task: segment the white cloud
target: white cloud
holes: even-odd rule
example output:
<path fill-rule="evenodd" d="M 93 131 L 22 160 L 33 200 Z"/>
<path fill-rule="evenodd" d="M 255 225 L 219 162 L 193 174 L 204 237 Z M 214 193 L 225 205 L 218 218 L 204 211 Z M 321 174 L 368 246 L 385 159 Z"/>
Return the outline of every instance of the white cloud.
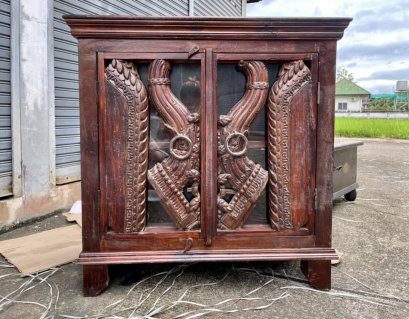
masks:
<path fill-rule="evenodd" d="M 346 30 L 343 38 L 338 43 L 338 56 L 337 67 L 344 68 L 351 72 L 360 85 L 374 93 L 378 93 L 384 90 L 383 94 L 392 92 L 397 80 L 409 80 L 409 37 L 409 0 L 391 0 L 387 1 L 375 0 L 344 0 L 340 1 L 316 0 L 264 0 L 257 3 L 248 5 L 247 16 L 256 17 L 350 17 L 354 19 Z M 391 79 L 392 75 L 396 75 L 396 79 Z"/>

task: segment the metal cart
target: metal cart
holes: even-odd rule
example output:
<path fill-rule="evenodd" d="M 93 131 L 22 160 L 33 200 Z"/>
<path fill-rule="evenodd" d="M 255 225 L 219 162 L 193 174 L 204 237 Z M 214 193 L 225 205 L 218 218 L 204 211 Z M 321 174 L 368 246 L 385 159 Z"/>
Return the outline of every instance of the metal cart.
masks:
<path fill-rule="evenodd" d="M 344 196 L 346 200 L 350 201 L 354 201 L 356 199 L 357 195 L 356 189 L 359 187 L 356 181 L 357 177 L 357 150 L 358 146 L 363 145 L 363 142 L 343 142 L 335 140 L 334 151 L 334 161 L 333 184 L 333 200 L 340 197 Z"/>

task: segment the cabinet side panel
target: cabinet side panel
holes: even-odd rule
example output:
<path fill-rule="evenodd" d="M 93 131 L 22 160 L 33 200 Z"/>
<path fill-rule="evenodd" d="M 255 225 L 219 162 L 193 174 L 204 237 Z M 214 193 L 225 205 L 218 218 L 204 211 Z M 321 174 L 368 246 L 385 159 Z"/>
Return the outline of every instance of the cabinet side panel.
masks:
<path fill-rule="evenodd" d="M 315 224 L 316 246 L 321 247 L 331 247 L 332 217 L 332 187 L 333 165 L 334 122 L 335 84 L 336 46 L 336 41 L 331 41 L 323 43 L 320 50 L 319 61 L 319 75 L 320 89 L 319 96 L 321 97 L 318 106 L 317 139 L 317 162 L 316 177 L 317 199 L 317 207 L 315 219 Z"/>
<path fill-rule="evenodd" d="M 89 44 L 90 40 L 79 40 L 79 70 L 80 92 L 80 111 L 81 115 L 80 119 L 81 151 L 81 165 L 82 183 L 81 187 L 82 195 L 82 212 L 83 226 L 82 231 L 84 251 L 99 251 L 100 229 L 99 184 L 99 167 L 98 138 L 98 116 L 97 81 L 96 58 L 95 51 L 91 49 Z"/>

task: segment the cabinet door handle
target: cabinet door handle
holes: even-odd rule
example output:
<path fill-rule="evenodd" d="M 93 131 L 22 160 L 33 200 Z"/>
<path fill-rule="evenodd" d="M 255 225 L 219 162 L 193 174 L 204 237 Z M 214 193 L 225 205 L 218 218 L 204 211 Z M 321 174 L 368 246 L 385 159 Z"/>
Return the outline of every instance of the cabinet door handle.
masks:
<path fill-rule="evenodd" d="M 193 239 L 191 238 L 187 238 L 185 242 L 185 247 L 183 251 L 183 253 L 186 253 L 187 252 L 192 248 L 193 244 Z"/>

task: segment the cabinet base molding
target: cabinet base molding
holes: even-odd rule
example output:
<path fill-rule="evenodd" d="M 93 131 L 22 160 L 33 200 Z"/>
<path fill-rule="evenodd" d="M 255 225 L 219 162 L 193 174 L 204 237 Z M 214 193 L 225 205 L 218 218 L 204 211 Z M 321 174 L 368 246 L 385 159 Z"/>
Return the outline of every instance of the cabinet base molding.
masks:
<path fill-rule="evenodd" d="M 239 251 L 235 250 L 213 251 L 196 251 L 193 253 L 182 253 L 178 251 L 114 252 L 104 252 L 82 253 L 76 263 L 83 265 L 83 288 L 84 296 L 96 296 L 103 292 L 109 285 L 108 265 L 113 264 L 139 264 L 162 263 L 175 263 L 179 262 L 186 263 L 194 262 L 257 261 L 284 261 L 301 260 L 301 269 L 312 287 L 319 290 L 331 290 L 331 260 L 337 258 L 335 250 L 327 248 L 313 248 L 311 249 L 279 249 L 261 250 L 256 252 L 252 251 Z"/>
<path fill-rule="evenodd" d="M 124 252 L 82 252 L 76 263 L 86 266 L 91 265 L 126 264 L 170 263 L 179 262 L 185 263 L 190 262 L 209 262 L 242 261 L 280 261 L 303 260 L 321 260 L 328 261 L 338 258 L 335 250 L 331 248 L 304 248 L 300 249 L 274 249 L 252 250 L 221 250 L 217 251 L 205 250 L 196 250 L 183 253 L 182 251 L 146 251 Z"/>

